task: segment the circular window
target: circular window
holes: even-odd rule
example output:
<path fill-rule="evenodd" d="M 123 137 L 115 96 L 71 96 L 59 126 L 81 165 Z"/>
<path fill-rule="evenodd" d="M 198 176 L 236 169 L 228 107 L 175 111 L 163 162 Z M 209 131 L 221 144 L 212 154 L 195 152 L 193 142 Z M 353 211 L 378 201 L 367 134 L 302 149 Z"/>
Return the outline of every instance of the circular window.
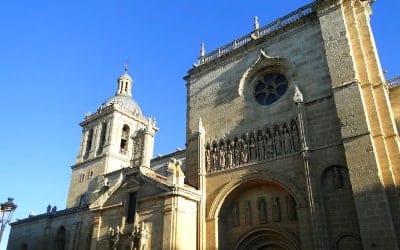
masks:
<path fill-rule="evenodd" d="M 281 74 L 277 73 L 267 73 L 259 75 L 255 80 L 254 95 L 257 102 L 262 105 L 268 105 L 273 103 L 279 99 L 286 91 L 288 86 L 288 82 L 285 76 Z"/>

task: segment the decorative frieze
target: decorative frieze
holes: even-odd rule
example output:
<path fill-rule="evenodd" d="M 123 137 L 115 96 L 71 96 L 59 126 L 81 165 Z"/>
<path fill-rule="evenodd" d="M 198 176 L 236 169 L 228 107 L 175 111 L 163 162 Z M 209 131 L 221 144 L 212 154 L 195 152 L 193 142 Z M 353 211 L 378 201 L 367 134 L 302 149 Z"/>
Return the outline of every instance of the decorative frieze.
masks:
<path fill-rule="evenodd" d="M 285 155 L 292 154 L 300 150 L 300 144 L 298 126 L 296 120 L 292 120 L 289 124 L 284 123 L 280 125 L 277 124 L 272 127 L 266 127 L 258 130 L 243 134 L 241 137 L 236 137 L 232 139 L 225 139 L 215 140 L 205 145 L 205 164 L 207 173 L 211 173 L 224 170 L 240 167 L 252 162 L 264 161 Z"/>

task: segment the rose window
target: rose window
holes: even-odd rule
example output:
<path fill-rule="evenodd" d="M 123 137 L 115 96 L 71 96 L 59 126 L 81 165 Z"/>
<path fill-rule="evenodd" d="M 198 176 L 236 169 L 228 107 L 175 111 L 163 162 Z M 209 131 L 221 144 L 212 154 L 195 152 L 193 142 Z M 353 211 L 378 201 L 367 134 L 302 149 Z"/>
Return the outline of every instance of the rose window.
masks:
<path fill-rule="evenodd" d="M 262 74 L 257 77 L 255 81 L 254 96 L 257 102 L 262 105 L 268 105 L 273 103 L 279 99 L 286 91 L 288 86 L 288 82 L 285 76 L 281 74 L 277 73 L 265 73 L 267 74 Z"/>

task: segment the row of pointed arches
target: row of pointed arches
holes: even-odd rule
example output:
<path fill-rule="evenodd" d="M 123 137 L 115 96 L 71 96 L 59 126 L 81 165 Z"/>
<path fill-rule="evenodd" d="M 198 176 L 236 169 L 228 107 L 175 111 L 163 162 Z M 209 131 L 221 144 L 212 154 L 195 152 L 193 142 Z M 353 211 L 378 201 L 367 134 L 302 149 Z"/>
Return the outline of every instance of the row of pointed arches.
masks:
<path fill-rule="evenodd" d="M 288 123 L 276 124 L 271 127 L 266 126 L 265 128 L 243 134 L 239 137 L 235 137 L 233 140 L 228 138 L 221 139 L 210 142 L 205 145 L 205 165 L 208 173 L 240 166 L 247 163 L 257 161 L 262 161 L 294 153 L 299 151 L 301 146 L 300 137 L 297 121 L 294 119 Z"/>

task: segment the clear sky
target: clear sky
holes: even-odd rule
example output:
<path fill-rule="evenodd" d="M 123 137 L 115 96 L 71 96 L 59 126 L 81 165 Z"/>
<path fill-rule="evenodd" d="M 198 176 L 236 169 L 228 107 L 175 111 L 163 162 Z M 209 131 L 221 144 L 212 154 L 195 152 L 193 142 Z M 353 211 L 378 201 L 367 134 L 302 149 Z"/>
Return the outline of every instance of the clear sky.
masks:
<path fill-rule="evenodd" d="M 74 163 L 81 136 L 80 123 L 88 110 L 93 113 L 103 101 L 114 94 L 116 87 L 116 79 L 123 71 L 124 62 L 129 64 L 129 72 L 134 79 L 133 94 L 146 116 L 155 117 L 160 131 L 156 134 L 155 155 L 172 152 L 177 147 L 185 148 L 185 83 L 182 78 L 198 58 L 200 43 L 205 42 L 206 51 L 210 51 L 250 32 L 253 26 L 253 17 L 258 16 L 261 27 L 310 2 L 305 0 L 292 1 L 268 0 L 239 1 L 235 0 L 177 1 L 97 0 L 23 1 L 0 1 L 0 97 L 2 102 L 0 129 L 0 165 L 1 169 L 0 202 L 5 202 L 10 195 L 18 206 L 13 219 L 26 218 L 31 211 L 37 214 L 44 213 L 48 204 L 55 205 L 61 210 L 65 207 L 71 172 L 70 166 Z M 383 68 L 387 71 L 387 79 L 400 75 L 400 20 L 398 16 L 400 0 L 384 1 L 378 0 L 373 6 L 372 24 Z M 4 250 L 8 237 L 8 226 L 0 247 Z"/>

